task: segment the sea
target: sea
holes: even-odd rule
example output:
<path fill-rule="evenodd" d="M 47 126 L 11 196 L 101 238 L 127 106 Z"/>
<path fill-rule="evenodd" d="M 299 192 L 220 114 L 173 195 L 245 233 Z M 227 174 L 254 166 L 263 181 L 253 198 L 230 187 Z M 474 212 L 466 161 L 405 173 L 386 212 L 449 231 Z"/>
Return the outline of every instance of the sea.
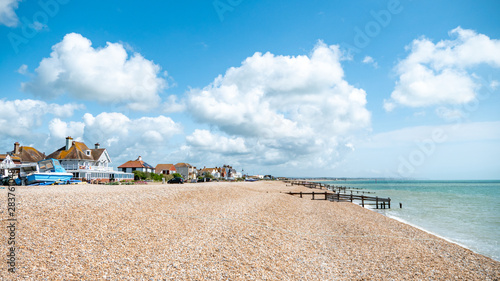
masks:
<path fill-rule="evenodd" d="M 354 192 L 370 192 L 369 196 L 391 197 L 391 209 L 373 210 L 391 218 L 404 222 L 495 260 L 500 262 L 500 180 L 482 181 L 441 181 L 419 180 L 399 180 L 372 179 L 368 180 L 348 180 L 322 181 L 322 183 L 357 188 Z"/>

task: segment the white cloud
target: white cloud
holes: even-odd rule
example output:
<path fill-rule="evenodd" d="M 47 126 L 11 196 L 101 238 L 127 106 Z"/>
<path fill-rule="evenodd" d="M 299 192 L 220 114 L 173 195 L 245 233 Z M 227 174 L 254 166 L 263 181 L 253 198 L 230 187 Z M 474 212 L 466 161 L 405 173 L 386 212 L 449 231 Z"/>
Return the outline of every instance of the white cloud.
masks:
<path fill-rule="evenodd" d="M 75 110 L 81 109 L 83 105 L 71 104 L 66 104 L 62 105 L 54 104 L 48 104 L 42 101 L 26 99 L 27 100 L 16 100 L 12 101 L 4 100 L 0 100 L 0 130 L 3 136 L 16 138 L 17 137 L 29 136 L 33 134 L 33 131 L 42 125 L 43 119 L 47 114 L 62 118 L 72 116 Z"/>
<path fill-rule="evenodd" d="M 393 110 L 396 105 L 400 105 L 412 107 L 421 107 L 437 105 L 452 105 L 468 103 L 475 98 L 480 85 L 474 75 L 469 71 L 474 67 L 482 64 L 496 68 L 500 68 L 500 40 L 492 39 L 483 34 L 479 34 L 472 30 L 463 29 L 459 27 L 450 32 L 450 36 L 457 37 L 451 40 L 443 40 L 435 44 L 426 38 L 415 39 L 410 47 L 410 53 L 406 58 L 399 62 L 396 68 L 399 78 L 389 100 L 384 100 L 384 108 L 388 111 Z"/>
<path fill-rule="evenodd" d="M 196 120 L 216 127 L 229 136 L 244 138 L 246 147 L 252 150 L 251 161 L 267 164 L 283 164 L 295 160 L 299 157 L 307 158 L 312 156 L 316 157 L 314 165 L 322 161 L 326 163 L 335 162 L 339 156 L 338 145 L 356 134 L 370 128 L 370 114 L 366 108 L 366 94 L 364 90 L 353 87 L 343 79 L 344 73 L 340 62 L 342 54 L 337 46 L 328 46 L 319 41 L 309 56 L 276 56 L 270 53 L 263 54 L 257 53 L 243 61 L 242 66 L 229 68 L 225 74 L 218 77 L 209 85 L 202 89 L 193 89 L 188 93 L 187 107 Z"/>
<path fill-rule="evenodd" d="M 24 75 L 28 73 L 28 66 L 26 64 L 22 64 L 24 65 L 21 65 L 17 71 L 19 74 L 23 74 Z"/>
<path fill-rule="evenodd" d="M 462 120 L 465 116 L 464 112 L 462 110 L 455 108 L 456 109 L 452 109 L 445 107 L 441 106 L 441 107 L 436 108 L 435 113 L 441 118 L 445 120 L 450 122 L 460 120 Z"/>
<path fill-rule="evenodd" d="M 129 57 L 122 43 L 107 43 L 105 47 L 96 49 L 92 47 L 91 41 L 79 34 L 71 33 L 66 35 L 62 41 L 53 46 L 51 56 L 43 59 L 36 70 L 36 75 L 33 81 L 23 84 L 23 89 L 46 98 L 54 98 L 66 93 L 76 98 L 85 100 L 96 101 L 104 104 L 111 103 L 124 104 L 133 110 L 147 110 L 158 106 L 161 100 L 159 93 L 167 87 L 167 83 L 165 79 L 159 76 L 160 72 L 160 67 L 151 61 L 145 59 L 138 52 Z"/>
<path fill-rule="evenodd" d="M 492 90 L 496 90 L 500 84 L 497 80 L 494 80 L 490 82 L 490 85 L 489 85 Z"/>
<path fill-rule="evenodd" d="M 71 136 L 76 139 L 80 139 L 83 134 L 85 124 L 81 122 L 74 122 L 72 121 L 68 123 L 56 118 L 51 120 L 49 124 L 50 139 L 49 143 L 53 143 L 57 140 L 64 140 L 67 136 Z M 80 138 L 77 137 L 80 136 Z"/>
<path fill-rule="evenodd" d="M 374 68 L 378 68 L 378 63 L 376 62 L 375 61 L 371 56 L 365 56 L 362 62 L 366 64 L 371 64 Z"/>
<path fill-rule="evenodd" d="M 182 128 L 170 118 L 161 115 L 157 117 L 144 117 L 136 119 L 131 119 L 120 113 L 108 113 L 104 112 L 96 116 L 88 113 L 84 115 L 83 120 L 84 127 L 83 134 L 83 139 L 87 142 L 92 144 L 98 142 L 109 151 L 111 156 L 116 158 L 117 161 L 127 161 L 140 155 L 145 156 L 149 155 L 153 159 L 160 161 L 161 157 L 173 150 L 169 145 L 169 141 L 174 135 L 182 133 Z"/>
<path fill-rule="evenodd" d="M 19 20 L 14 10 L 18 8 L 18 4 L 21 0 L 1 0 L 0 3 L 0 24 L 3 24 L 10 27 L 14 27 L 18 25 L 19 21 Z"/>
<path fill-rule="evenodd" d="M 249 151 L 245 144 L 245 140 L 240 137 L 234 137 L 230 138 L 214 134 L 207 130 L 202 130 L 196 129 L 193 134 L 186 137 L 187 144 L 192 147 L 199 151 L 229 154 L 241 154 L 248 153 Z"/>
<path fill-rule="evenodd" d="M 177 102 L 177 96 L 173 95 L 170 95 L 167 99 L 167 100 L 163 105 L 163 112 L 166 113 L 170 113 L 181 112 L 185 110 L 185 106 L 184 101 Z"/>

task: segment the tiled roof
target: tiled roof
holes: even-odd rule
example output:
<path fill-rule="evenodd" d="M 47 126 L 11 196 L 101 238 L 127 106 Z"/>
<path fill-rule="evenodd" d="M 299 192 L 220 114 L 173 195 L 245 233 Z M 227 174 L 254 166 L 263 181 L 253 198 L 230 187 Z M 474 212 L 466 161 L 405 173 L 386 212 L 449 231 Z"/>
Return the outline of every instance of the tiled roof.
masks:
<path fill-rule="evenodd" d="M 215 168 L 204 168 L 200 170 L 203 172 L 211 172 L 215 170 L 217 171 L 217 169 Z"/>
<path fill-rule="evenodd" d="M 176 166 L 174 167 L 191 167 L 193 166 L 187 163 L 178 163 L 174 165 Z"/>
<path fill-rule="evenodd" d="M 18 149 L 20 150 L 18 154 L 14 154 L 13 153 L 12 158 L 15 162 L 15 157 L 18 157 L 22 163 L 31 163 L 40 161 L 44 159 L 45 159 L 45 155 L 36 149 L 32 147 L 26 146 L 22 146 Z"/>
<path fill-rule="evenodd" d="M 141 160 L 131 160 L 119 166 L 118 168 L 145 168 L 154 169 L 154 167 L 153 167 L 147 163 Z"/>
<path fill-rule="evenodd" d="M 166 170 L 176 171 L 176 169 L 174 165 L 172 164 L 158 164 L 155 168 L 155 170 L 156 172 Z"/>
<path fill-rule="evenodd" d="M 107 149 L 92 149 L 91 152 L 92 156 L 94 160 L 98 160 L 104 152 Z"/>
<path fill-rule="evenodd" d="M 11 159 L 14 163 L 19 164 L 21 163 L 21 158 L 17 156 L 10 156 Z M 0 162 L 4 161 L 7 157 L 8 156 L 10 155 L 7 154 L 0 154 Z"/>
<path fill-rule="evenodd" d="M 87 150 L 91 150 L 82 142 L 73 141 L 70 149 L 66 151 L 66 146 L 62 147 L 56 151 L 46 157 L 48 158 L 52 158 L 60 160 L 95 160 L 92 154 L 88 155 L 86 153 Z"/>

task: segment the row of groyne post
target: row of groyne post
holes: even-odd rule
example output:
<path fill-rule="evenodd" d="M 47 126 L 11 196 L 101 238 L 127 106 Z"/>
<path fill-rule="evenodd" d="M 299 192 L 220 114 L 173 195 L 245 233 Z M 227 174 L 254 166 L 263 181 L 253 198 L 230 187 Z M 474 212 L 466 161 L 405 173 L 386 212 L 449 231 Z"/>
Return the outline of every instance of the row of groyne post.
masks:
<path fill-rule="evenodd" d="M 298 195 L 302 198 L 307 195 L 311 195 L 311 200 L 327 200 L 337 202 L 344 202 L 359 203 L 363 208 L 366 205 L 370 205 L 375 206 L 376 209 L 382 209 L 391 208 L 391 198 L 380 198 L 377 196 L 367 196 L 366 193 L 370 193 L 372 192 L 361 191 L 357 188 L 351 188 L 344 186 L 337 186 L 315 182 L 296 180 L 288 180 L 284 182 L 291 184 L 291 186 L 298 185 L 304 186 L 311 189 L 319 189 L 326 190 L 323 192 L 288 192 L 285 194 Z"/>

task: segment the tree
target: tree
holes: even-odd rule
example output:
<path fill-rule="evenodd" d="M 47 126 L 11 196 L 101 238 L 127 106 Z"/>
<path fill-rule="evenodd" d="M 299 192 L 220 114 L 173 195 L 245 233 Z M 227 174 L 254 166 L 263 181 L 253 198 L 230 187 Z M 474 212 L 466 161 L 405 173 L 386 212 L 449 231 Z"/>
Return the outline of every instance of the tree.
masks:
<path fill-rule="evenodd" d="M 176 178 L 183 178 L 183 176 L 179 173 L 173 173 L 173 177 Z"/>
<path fill-rule="evenodd" d="M 135 170 L 137 171 L 133 171 L 134 176 L 134 180 L 143 180 L 147 179 L 147 174 L 141 171 Z"/>

